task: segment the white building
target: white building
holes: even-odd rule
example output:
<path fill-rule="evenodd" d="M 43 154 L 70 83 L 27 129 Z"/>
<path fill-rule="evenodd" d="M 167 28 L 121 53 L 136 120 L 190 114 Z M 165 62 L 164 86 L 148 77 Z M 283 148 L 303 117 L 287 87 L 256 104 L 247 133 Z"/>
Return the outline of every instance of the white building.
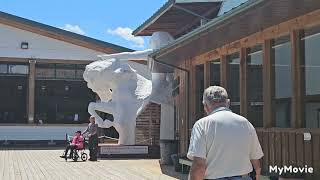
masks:
<path fill-rule="evenodd" d="M 87 88 L 86 84 L 82 77 L 85 65 L 95 60 L 98 54 L 106 54 L 132 50 L 126 48 L 91 38 L 50 26 L 12 15 L 0 11 L 0 141 L 5 139 L 20 140 L 46 140 L 51 139 L 55 140 L 64 139 L 65 133 L 72 133 L 76 130 L 80 129 L 84 129 L 84 125 L 78 125 L 86 122 L 89 116 L 87 109 L 88 103 L 95 100 L 95 94 Z M 44 124 L 37 126 L 39 122 Z"/>

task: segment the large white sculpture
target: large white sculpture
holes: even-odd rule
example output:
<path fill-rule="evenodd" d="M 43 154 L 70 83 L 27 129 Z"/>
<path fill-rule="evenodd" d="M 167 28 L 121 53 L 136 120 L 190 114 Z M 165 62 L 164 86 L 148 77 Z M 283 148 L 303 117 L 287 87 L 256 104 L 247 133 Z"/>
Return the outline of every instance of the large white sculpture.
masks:
<path fill-rule="evenodd" d="M 89 88 L 98 94 L 101 100 L 100 102 L 91 102 L 89 105 L 88 110 L 90 114 L 96 117 L 96 122 L 99 127 L 106 128 L 115 127 L 119 134 L 119 144 L 127 145 L 131 145 L 135 143 L 135 127 L 136 119 L 139 109 L 143 109 L 143 102 L 150 96 L 152 88 L 151 81 L 140 75 L 127 64 L 125 63 L 121 63 L 115 59 L 110 59 L 106 61 L 96 61 L 86 66 L 86 69 L 83 76 Z M 97 113 L 96 111 L 104 112 L 113 115 L 114 119 L 113 122 L 107 119 L 103 120 Z"/>
<path fill-rule="evenodd" d="M 83 76 L 88 83 L 88 87 L 98 94 L 102 102 L 93 102 L 89 104 L 88 110 L 90 114 L 96 117 L 96 122 L 99 127 L 106 128 L 113 126 L 115 127 L 119 134 L 119 144 L 126 145 L 133 145 L 135 142 L 135 123 L 136 118 L 143 109 L 150 101 L 162 104 L 162 106 L 169 106 L 173 110 L 173 104 L 171 96 L 171 88 L 172 74 L 160 73 L 152 73 L 152 82 L 140 75 L 125 62 L 132 60 L 143 60 L 148 61 L 148 56 L 154 49 L 159 49 L 174 39 L 166 32 L 155 32 L 150 39 L 150 44 L 151 48 L 143 51 L 126 52 L 108 55 L 100 55 L 99 57 L 101 60 L 93 62 L 87 66 Z M 161 123 L 160 138 L 165 139 L 172 139 L 174 135 L 173 130 L 173 112 L 168 114 L 171 118 L 165 117 L 161 117 Z M 114 115 L 114 121 L 104 120 L 95 112 L 100 111 Z M 162 132 L 170 130 L 170 133 Z M 144 67 L 148 70 L 147 66 Z"/>

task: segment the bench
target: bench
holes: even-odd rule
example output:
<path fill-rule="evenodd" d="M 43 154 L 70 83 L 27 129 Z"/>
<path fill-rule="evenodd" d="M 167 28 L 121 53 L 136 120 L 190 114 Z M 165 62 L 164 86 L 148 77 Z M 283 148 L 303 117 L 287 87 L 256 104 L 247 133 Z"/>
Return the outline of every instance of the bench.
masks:
<path fill-rule="evenodd" d="M 189 170 L 192 165 L 192 161 L 186 158 L 179 158 L 179 164 L 181 164 L 181 172 L 185 174 L 187 174 Z"/>

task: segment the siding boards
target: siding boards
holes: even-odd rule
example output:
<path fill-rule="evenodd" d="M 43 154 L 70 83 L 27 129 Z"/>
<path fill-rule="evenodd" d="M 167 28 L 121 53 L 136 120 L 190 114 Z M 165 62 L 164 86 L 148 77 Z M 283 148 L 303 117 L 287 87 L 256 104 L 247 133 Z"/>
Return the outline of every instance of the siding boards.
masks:
<path fill-rule="evenodd" d="M 157 104 L 153 103 L 150 103 L 146 108 L 137 118 L 136 121 L 136 144 L 143 145 L 159 145 L 160 134 L 160 130 L 161 110 L 161 106 Z"/>
<path fill-rule="evenodd" d="M 305 129 L 289 129 L 273 128 L 269 129 L 261 128 L 257 128 L 257 132 L 264 154 L 262 161 L 262 170 L 263 174 L 268 174 L 268 169 L 270 165 L 284 166 L 284 165 L 296 167 L 305 167 L 306 164 L 309 167 L 313 167 L 314 171 L 314 177 L 319 177 L 320 173 L 320 134 L 318 129 L 312 129 L 308 130 L 312 135 L 311 141 L 304 141 L 303 133 L 308 131 Z"/>

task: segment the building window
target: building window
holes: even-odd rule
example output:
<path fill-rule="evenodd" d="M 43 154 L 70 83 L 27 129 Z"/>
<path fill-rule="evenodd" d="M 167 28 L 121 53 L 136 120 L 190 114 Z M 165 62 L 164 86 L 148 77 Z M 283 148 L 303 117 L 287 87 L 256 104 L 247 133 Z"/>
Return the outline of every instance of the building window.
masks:
<path fill-rule="evenodd" d="M 305 95 L 305 124 L 306 128 L 320 128 L 320 86 L 319 82 L 320 72 L 320 59 L 319 61 L 320 53 L 319 49 L 320 45 L 320 27 L 317 27 L 309 29 L 303 31 L 300 38 L 301 42 L 301 46 L 302 66 L 301 64 L 303 74 L 302 74 L 305 84 L 305 88 L 302 89 Z"/>
<path fill-rule="evenodd" d="M 7 64 L 0 64 L 0 74 L 7 74 L 8 73 L 8 69 Z"/>
<path fill-rule="evenodd" d="M 15 75 L 28 75 L 29 73 L 29 69 L 28 65 L 22 64 L 16 64 L 6 63 L 2 63 L 4 64 L 0 64 L 0 74 Z"/>
<path fill-rule="evenodd" d="M 18 74 L 27 75 L 28 73 L 28 66 L 26 65 L 17 65 L 9 64 L 8 73 L 11 74 Z"/>
<path fill-rule="evenodd" d="M 27 76 L 2 74 L 0 76 L 0 100 L 1 98 L 0 105 L 0 123 L 27 123 L 27 111 L 26 113 L 27 108 L 26 103 L 27 105 L 27 87 L 28 89 L 27 82 Z"/>
<path fill-rule="evenodd" d="M 36 75 L 37 79 L 41 78 L 46 79 L 54 79 L 55 77 L 55 69 L 54 64 L 36 64 Z"/>
<path fill-rule="evenodd" d="M 248 102 L 249 106 L 248 111 L 248 118 L 251 123 L 256 127 L 263 127 L 263 73 L 262 75 L 263 67 L 263 59 L 262 46 L 258 45 L 247 49 L 248 55 L 247 53 L 248 75 Z"/>
<path fill-rule="evenodd" d="M 85 70 L 86 65 L 76 65 L 76 79 L 83 79 L 83 74 Z"/>
<path fill-rule="evenodd" d="M 63 64 L 56 64 L 56 78 L 59 79 L 75 79 L 76 75 L 75 65 L 73 65 L 67 64 L 69 65 Z"/>
<path fill-rule="evenodd" d="M 37 79 L 56 79 L 79 80 L 83 80 L 83 74 L 85 69 L 85 65 L 64 64 L 36 64 L 36 75 Z"/>
<path fill-rule="evenodd" d="M 275 113 L 275 123 L 276 127 L 286 128 L 290 127 L 291 109 L 292 87 L 291 63 L 291 51 L 290 36 L 285 36 L 279 38 L 272 41 L 272 48 L 271 59 L 273 63 L 274 83 L 274 87 L 273 110 Z"/>
<path fill-rule="evenodd" d="M 231 110 L 235 113 L 240 114 L 240 87 L 239 70 L 240 60 L 239 53 L 235 53 L 227 56 L 228 67 L 227 86 L 227 90 L 229 94 L 229 97 L 231 101 Z"/>
<path fill-rule="evenodd" d="M 35 86 L 35 120 L 36 122 L 40 120 L 47 124 L 53 123 L 64 124 L 70 124 L 85 123 L 88 121 L 89 115 L 87 110 L 89 102 L 95 101 L 95 94 L 87 87 L 86 82 L 82 81 L 76 81 L 54 80 L 37 80 Z"/>
<path fill-rule="evenodd" d="M 220 59 L 216 59 L 216 60 L 210 62 L 210 85 L 213 86 L 220 86 Z"/>
<path fill-rule="evenodd" d="M 196 74 L 196 80 L 195 84 L 196 90 L 196 118 L 197 120 L 203 117 L 204 115 L 204 107 L 202 102 L 203 98 L 204 86 L 204 66 L 203 64 L 201 65 L 197 65 L 195 70 Z M 190 127 L 192 127 L 191 125 Z"/>

